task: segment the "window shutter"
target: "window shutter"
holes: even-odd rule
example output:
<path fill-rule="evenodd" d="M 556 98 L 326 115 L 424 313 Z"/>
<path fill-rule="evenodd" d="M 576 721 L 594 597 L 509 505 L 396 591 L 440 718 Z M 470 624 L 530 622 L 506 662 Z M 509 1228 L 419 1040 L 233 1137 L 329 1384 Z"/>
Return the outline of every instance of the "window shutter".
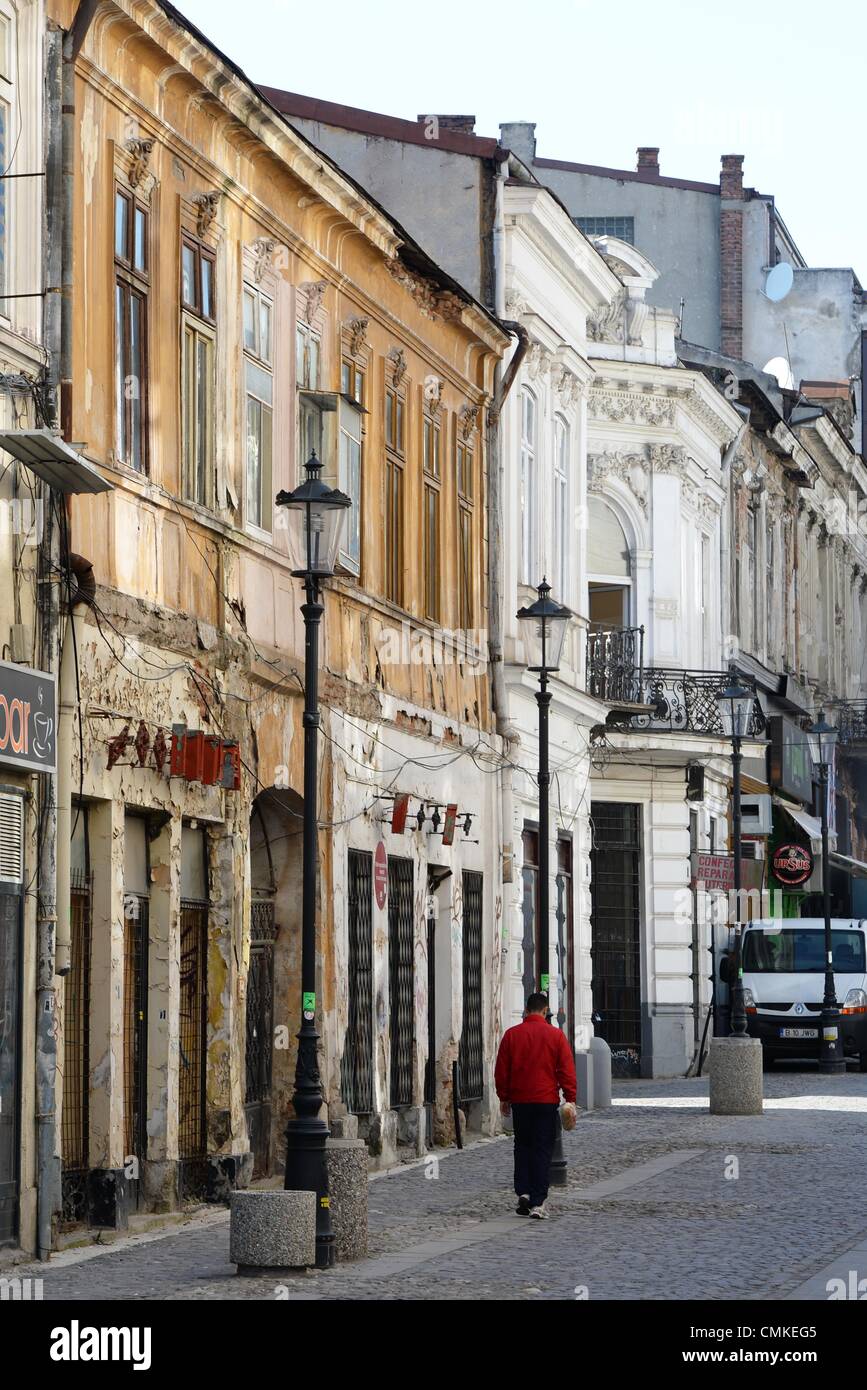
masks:
<path fill-rule="evenodd" d="M 22 796 L 12 793 L 0 793 L 0 880 L 20 884 L 23 880 L 24 840 L 24 805 Z"/>

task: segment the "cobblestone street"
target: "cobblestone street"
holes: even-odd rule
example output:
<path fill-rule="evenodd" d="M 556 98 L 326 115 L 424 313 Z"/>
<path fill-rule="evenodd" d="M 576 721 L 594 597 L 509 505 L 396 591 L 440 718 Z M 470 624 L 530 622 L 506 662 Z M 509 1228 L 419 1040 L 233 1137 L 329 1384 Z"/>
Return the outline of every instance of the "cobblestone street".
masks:
<path fill-rule="evenodd" d="M 867 1167 L 867 1074 L 825 1078 L 808 1069 L 765 1076 L 765 1114 L 758 1119 L 709 1116 L 706 1080 L 618 1083 L 612 1110 L 585 1115 L 565 1141 L 569 1165 L 568 1188 L 553 1192 L 549 1223 L 520 1222 L 512 1213 L 510 1139 L 493 1140 L 374 1179 L 370 1183 L 370 1257 L 362 1263 L 294 1276 L 278 1286 L 273 1278 L 238 1278 L 228 1260 L 228 1214 L 212 1210 L 170 1234 L 133 1238 L 105 1251 L 75 1250 L 15 1273 L 43 1277 L 45 1300 L 162 1299 L 473 1300 L 826 1298 L 828 1277 L 867 1276 L 867 1210 L 862 1175 Z"/>

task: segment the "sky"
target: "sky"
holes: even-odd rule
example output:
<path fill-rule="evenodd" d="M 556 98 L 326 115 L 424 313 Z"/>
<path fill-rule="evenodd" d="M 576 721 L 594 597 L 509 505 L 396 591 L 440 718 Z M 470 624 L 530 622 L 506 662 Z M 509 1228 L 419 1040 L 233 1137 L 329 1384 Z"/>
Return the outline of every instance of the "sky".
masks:
<path fill-rule="evenodd" d="M 654 0 L 621 0 L 615 7 L 596 0 L 501 0 L 496 5 L 467 0 L 319 0 L 176 0 L 177 7 L 256 82 L 410 119 L 421 113 L 473 113 L 478 134 L 497 136 L 501 121 L 535 121 L 538 156 L 633 169 L 637 145 L 660 146 L 661 174 L 717 183 L 721 153 L 743 153 L 745 184 L 776 197 L 778 208 L 808 265 L 853 267 L 867 286 L 867 180 L 863 177 L 864 80 L 867 9 L 862 0 L 839 0 L 825 10 L 813 0 L 791 0 L 779 8 L 751 0 Z"/>

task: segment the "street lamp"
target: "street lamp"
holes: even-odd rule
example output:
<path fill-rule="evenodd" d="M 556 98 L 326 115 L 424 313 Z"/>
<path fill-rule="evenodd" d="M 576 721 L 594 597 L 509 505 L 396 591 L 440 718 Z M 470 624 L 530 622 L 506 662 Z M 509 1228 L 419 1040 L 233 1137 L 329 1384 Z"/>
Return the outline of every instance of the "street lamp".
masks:
<path fill-rule="evenodd" d="M 741 923 L 740 918 L 742 874 L 741 827 L 741 786 L 742 740 L 748 735 L 755 697 L 754 692 L 744 685 L 732 674 L 728 685 L 715 694 L 724 736 L 732 740 L 733 787 L 732 794 L 733 825 L 735 914 L 735 935 L 733 969 L 728 976 L 731 989 L 731 1035 L 737 1038 L 748 1038 L 748 1030 L 744 999 L 741 953 Z"/>
<path fill-rule="evenodd" d="M 571 610 L 550 598 L 550 587 L 543 577 L 536 601 L 518 611 L 517 617 L 521 624 L 528 669 L 539 675 L 539 687 L 536 693 L 539 716 L 539 765 L 538 778 L 539 800 L 539 949 L 536 973 L 540 992 L 547 994 L 549 990 L 549 789 L 550 785 L 548 716 L 551 696 L 548 686 L 548 676 L 558 670 Z M 562 1144 L 562 1130 L 558 1112 L 557 1135 L 551 1166 L 551 1185 L 566 1185 L 566 1165 Z"/>
<path fill-rule="evenodd" d="M 319 1115 L 324 1101 L 318 1067 L 316 1017 L 316 887 L 318 856 L 317 804 L 319 711 L 318 706 L 318 661 L 319 627 L 324 608 L 320 600 L 320 582 L 333 574 L 350 497 L 326 485 L 320 478 L 322 466 L 314 451 L 305 466 L 306 479 L 291 492 L 280 491 L 275 502 L 289 510 L 289 550 L 294 576 L 304 580 L 306 602 L 301 606 L 305 627 L 304 777 L 301 977 L 302 1016 L 298 1042 L 293 1100 L 294 1116 L 287 1122 L 284 1190 L 313 1191 L 317 1194 L 316 1233 L 316 1267 L 331 1267 L 335 1262 L 334 1237 L 331 1226 L 325 1148 L 329 1130 Z"/>
<path fill-rule="evenodd" d="M 833 944 L 830 909 L 828 803 L 830 772 L 834 759 L 837 730 L 827 722 L 821 709 L 817 722 L 809 729 L 815 761 L 819 766 L 820 785 L 824 930 L 825 940 L 825 982 L 821 1021 L 821 1038 L 819 1054 L 819 1070 L 824 1073 L 837 1074 L 845 1072 L 846 1064 L 842 1053 L 839 1032 L 840 1014 L 836 995 L 833 962 Z"/>

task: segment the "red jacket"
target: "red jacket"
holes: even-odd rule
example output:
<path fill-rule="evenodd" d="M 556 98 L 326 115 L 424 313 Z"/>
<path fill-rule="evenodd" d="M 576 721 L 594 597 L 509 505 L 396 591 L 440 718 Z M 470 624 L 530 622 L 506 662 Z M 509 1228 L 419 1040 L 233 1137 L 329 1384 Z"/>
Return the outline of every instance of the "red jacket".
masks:
<path fill-rule="evenodd" d="M 519 1024 L 508 1029 L 501 1042 L 496 1061 L 495 1074 L 496 1091 L 501 1101 L 512 1103 L 559 1104 L 561 1089 L 566 1101 L 576 1102 L 577 1084 L 574 1058 L 565 1034 L 559 1027 L 550 1025 L 542 1014 L 530 1014 Z"/>

